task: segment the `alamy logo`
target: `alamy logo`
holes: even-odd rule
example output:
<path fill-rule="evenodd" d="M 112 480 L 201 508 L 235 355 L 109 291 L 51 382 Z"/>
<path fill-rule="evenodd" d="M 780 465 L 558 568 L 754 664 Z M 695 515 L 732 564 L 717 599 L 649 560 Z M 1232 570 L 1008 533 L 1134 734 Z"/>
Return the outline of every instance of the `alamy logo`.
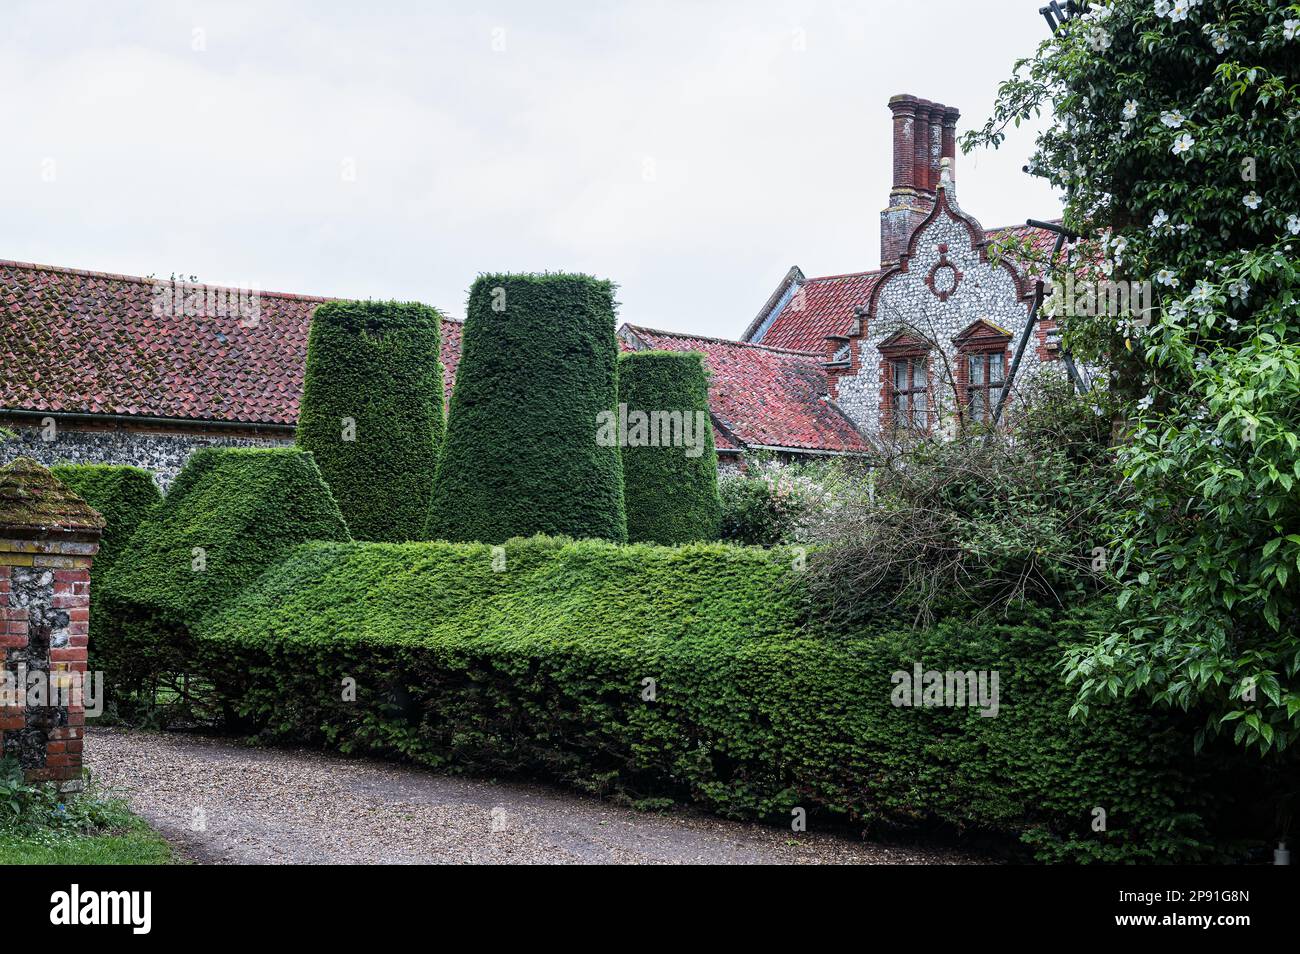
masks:
<path fill-rule="evenodd" d="M 596 416 L 596 442 L 599 447 L 683 447 L 687 458 L 698 458 L 704 453 L 709 422 L 706 411 L 654 410 L 628 410 L 627 404 L 619 403 L 617 412 L 603 409 Z"/>
<path fill-rule="evenodd" d="M 896 707 L 963 707 L 978 708 L 981 717 L 995 717 L 999 710 L 999 671 L 924 671 L 921 663 L 915 663 L 911 673 L 902 670 L 896 671 L 890 676 L 894 687 L 891 694 L 891 703 Z"/>
<path fill-rule="evenodd" d="M 136 935 L 148 934 L 151 929 L 151 891 L 81 891 L 78 884 L 73 883 L 69 891 L 56 891 L 51 896 L 52 909 L 50 915 L 51 924 L 63 926 L 90 925 L 130 925 Z"/>

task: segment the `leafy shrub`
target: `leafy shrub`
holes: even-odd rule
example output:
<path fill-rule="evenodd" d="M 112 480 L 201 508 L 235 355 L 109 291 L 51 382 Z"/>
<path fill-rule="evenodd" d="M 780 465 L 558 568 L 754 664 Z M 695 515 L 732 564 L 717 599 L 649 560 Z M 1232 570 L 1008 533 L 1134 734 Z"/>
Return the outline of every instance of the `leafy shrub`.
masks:
<path fill-rule="evenodd" d="M 500 543 L 510 537 L 539 533 L 626 540 L 626 522 L 619 448 L 596 444 L 598 414 L 616 409 L 616 351 L 613 284 L 578 274 L 508 275 L 481 275 L 470 290 L 461 358 L 451 402 L 447 436 L 438 467 L 427 531 L 429 538 Z"/>
<path fill-rule="evenodd" d="M 636 413 L 679 413 L 684 425 L 676 433 L 684 436 L 687 420 L 696 444 L 690 447 L 671 443 L 671 426 L 657 429 L 654 418 L 649 418 L 649 427 L 654 429 L 654 446 L 629 439 L 622 452 L 629 541 L 674 544 L 718 538 L 720 515 L 716 455 L 709 412 L 707 382 L 702 356 L 694 353 L 643 351 L 620 355 L 618 367 L 620 415 L 625 404 L 630 419 Z"/>
<path fill-rule="evenodd" d="M 747 469 L 743 474 L 725 473 L 718 479 L 722 505 L 721 538 L 726 541 L 746 545 L 772 546 L 817 540 L 821 526 L 834 523 L 844 502 L 864 492 L 866 476 L 861 465 L 855 462 L 806 462 L 790 463 L 756 454 L 750 457 Z"/>
<path fill-rule="evenodd" d="M 43 831 L 56 835 L 67 835 L 109 830 L 126 826 L 135 821 L 124 801 L 106 794 L 90 781 L 89 772 L 83 773 L 84 788 L 80 793 L 70 796 L 60 792 L 58 783 L 29 783 L 24 781 L 24 770 L 15 758 L 0 758 L 0 833 Z"/>
<path fill-rule="evenodd" d="M 106 523 L 94 565 L 97 578 L 101 577 L 113 564 L 141 522 L 153 514 L 162 501 L 162 495 L 149 472 L 136 467 L 99 464 L 67 464 L 53 466 L 51 470 L 54 475 L 104 516 Z"/>
<path fill-rule="evenodd" d="M 358 539 L 392 541 L 418 539 L 427 513 L 443 431 L 443 384 L 439 352 L 441 315 L 435 309 L 416 303 L 340 301 L 323 304 L 313 314 L 296 443 L 313 453 L 353 535 Z"/>
<path fill-rule="evenodd" d="M 1086 726 L 1068 719 L 1071 697 L 1058 672 L 1059 642 L 1078 629 L 1078 620 L 1033 609 L 1017 620 L 971 624 L 961 619 L 926 630 L 821 632 L 809 623 L 804 585 L 787 551 L 699 544 L 669 548 L 536 538 L 506 543 L 503 560 L 487 545 L 306 543 L 200 626 L 198 644 L 228 707 L 253 721 L 266 739 L 334 744 L 345 751 L 402 755 L 428 765 L 492 773 L 528 772 L 647 806 L 684 799 L 726 816 L 788 822 L 792 808 L 870 829 L 923 826 L 1020 838 L 1040 860 L 1163 861 L 1212 857 L 1210 762 L 1195 758 L 1181 725 L 1124 702 L 1094 709 Z M 891 675 L 916 663 L 930 669 L 999 670 L 1000 709 L 992 719 L 968 708 L 894 708 Z M 1101 804 L 1108 812 L 1107 832 L 1092 832 L 1092 809 Z M 356 701 L 346 701 L 347 680 L 355 680 Z"/>
<path fill-rule="evenodd" d="M 192 455 L 154 516 L 144 521 L 97 588 L 95 599 L 104 607 L 100 621 L 112 620 L 110 637 L 120 664 L 118 690 L 129 693 L 152 686 L 159 674 L 184 671 L 188 662 L 187 638 L 190 625 L 202 615 L 229 598 L 298 543 L 308 540 L 348 540 L 348 531 L 337 506 L 310 454 L 296 449 L 207 448 Z"/>
<path fill-rule="evenodd" d="M 1300 259 L 1294 247 L 1300 232 L 1300 178 L 1295 173 L 1295 143 L 1300 137 L 1300 5 L 1272 0 L 1179 4 L 1118 0 L 1068 20 L 1001 84 L 993 117 L 963 145 L 1000 144 L 1008 127 L 1047 112 L 1030 163 L 1065 196 L 1064 222 L 1085 238 L 1071 262 L 1092 263 L 1092 274 L 1080 278 L 1152 284 L 1157 300 L 1148 316 L 1082 307 L 1062 317 L 1063 342 L 1078 355 L 1107 369 L 1125 437 L 1119 458 L 1131 502 L 1114 510 L 1105 544 L 1122 613 L 1078 647 L 1071 664 L 1084 700 L 1121 694 L 1145 695 L 1157 704 L 1206 709 L 1206 736 L 1227 730 L 1237 743 L 1262 753 L 1294 747 L 1300 736 L 1300 352 Z"/>

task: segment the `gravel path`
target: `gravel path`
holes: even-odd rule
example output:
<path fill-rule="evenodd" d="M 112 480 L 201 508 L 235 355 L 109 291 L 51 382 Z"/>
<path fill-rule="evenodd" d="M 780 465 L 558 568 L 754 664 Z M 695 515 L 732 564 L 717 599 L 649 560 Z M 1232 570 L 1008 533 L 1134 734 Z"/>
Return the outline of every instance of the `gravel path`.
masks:
<path fill-rule="evenodd" d="M 84 759 L 98 780 L 129 799 L 132 806 L 191 861 L 218 864 L 275 863 L 847 863 L 979 863 L 981 859 L 942 849 L 921 849 L 865 843 L 830 834 L 792 833 L 764 826 L 731 822 L 684 810 L 661 815 L 642 813 L 545 786 L 447 776 L 414 767 L 310 752 L 252 748 L 214 738 L 99 728 L 88 731 Z"/>

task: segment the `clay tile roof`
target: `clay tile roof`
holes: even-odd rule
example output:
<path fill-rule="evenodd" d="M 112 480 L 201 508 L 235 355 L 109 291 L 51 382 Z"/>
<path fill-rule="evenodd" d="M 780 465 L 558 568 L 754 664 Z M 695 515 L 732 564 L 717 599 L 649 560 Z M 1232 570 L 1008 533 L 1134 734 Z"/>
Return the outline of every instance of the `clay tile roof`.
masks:
<path fill-rule="evenodd" d="M 634 337 L 642 347 L 676 351 L 696 351 L 703 354 L 710 373 L 710 407 L 715 420 L 729 445 L 854 453 L 870 450 L 865 440 L 844 413 L 826 400 L 827 380 L 820 354 L 623 325 L 624 334 Z"/>
<path fill-rule="evenodd" d="M 30 458 L 18 457 L 0 470 L 0 533 L 25 537 L 64 534 L 96 539 L 105 525 L 105 519 L 84 500 L 62 483 L 46 468 Z"/>
<path fill-rule="evenodd" d="M 834 350 L 826 340 L 828 336 L 847 334 L 855 319 L 855 307 L 866 305 L 872 289 L 880 276 L 880 270 L 806 279 L 764 333 L 759 343 L 767 346 L 815 353 L 824 357 Z"/>
<path fill-rule="evenodd" d="M 257 320 L 158 314 L 154 310 L 155 281 L 149 279 L 0 260 L 0 409 L 122 415 L 250 424 L 294 425 L 297 421 L 310 319 L 316 307 L 330 298 L 259 291 Z M 459 354 L 460 323 L 445 321 L 443 355 L 448 390 Z"/>

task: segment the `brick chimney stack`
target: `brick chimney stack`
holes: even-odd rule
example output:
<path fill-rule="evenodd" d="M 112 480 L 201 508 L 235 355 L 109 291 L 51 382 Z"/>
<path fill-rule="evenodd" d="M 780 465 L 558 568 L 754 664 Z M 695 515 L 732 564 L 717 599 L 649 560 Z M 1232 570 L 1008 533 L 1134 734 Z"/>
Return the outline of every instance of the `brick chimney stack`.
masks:
<path fill-rule="evenodd" d="M 912 232 L 932 209 L 940 179 L 941 159 L 948 158 L 951 166 L 955 166 L 955 131 L 959 113 L 957 109 L 909 95 L 898 95 L 890 98 L 888 105 L 892 113 L 893 143 L 892 161 L 893 177 L 888 206 L 881 214 L 881 266 L 894 264 L 905 251 Z"/>

